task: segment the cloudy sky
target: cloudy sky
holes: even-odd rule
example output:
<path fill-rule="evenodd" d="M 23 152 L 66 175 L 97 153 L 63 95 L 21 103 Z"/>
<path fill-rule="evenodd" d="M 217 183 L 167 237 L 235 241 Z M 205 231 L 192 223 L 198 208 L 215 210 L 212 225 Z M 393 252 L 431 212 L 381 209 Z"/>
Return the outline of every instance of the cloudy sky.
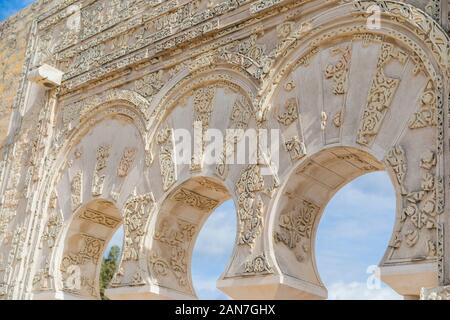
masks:
<path fill-rule="evenodd" d="M 395 195 L 391 182 L 385 173 L 380 172 L 366 175 L 355 180 L 340 190 L 334 197 L 327 207 L 319 227 L 316 246 L 318 268 L 323 281 L 328 289 L 330 299 L 399 299 L 400 297 L 385 285 L 381 285 L 380 289 L 368 289 L 367 280 L 370 275 L 367 271 L 370 266 L 376 265 L 381 259 L 388 242 L 393 226 L 395 210 Z M 231 254 L 236 230 L 236 219 L 235 212 L 232 202 L 226 202 L 211 215 L 198 238 L 194 252 L 192 271 L 194 284 L 199 298 L 206 299 L 226 299 L 225 295 L 215 288 L 215 283 L 225 268 Z M 33 1 L 30 0 L 0 0 L 0 20 L 4 19 Z M 118 231 L 111 244 L 118 244 L 122 242 L 123 233 Z"/>

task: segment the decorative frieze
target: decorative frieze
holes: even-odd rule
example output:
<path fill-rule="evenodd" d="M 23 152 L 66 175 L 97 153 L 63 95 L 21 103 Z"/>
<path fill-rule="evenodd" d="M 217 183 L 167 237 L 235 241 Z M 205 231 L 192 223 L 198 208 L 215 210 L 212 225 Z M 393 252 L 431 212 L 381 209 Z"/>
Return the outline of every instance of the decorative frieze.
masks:
<path fill-rule="evenodd" d="M 297 136 L 293 136 L 285 141 L 285 146 L 286 150 L 289 154 L 292 161 L 294 161 L 298 160 L 302 158 L 306 155 L 306 147 L 304 142 Z"/>
<path fill-rule="evenodd" d="M 195 90 L 193 99 L 194 119 L 193 118 L 194 129 L 198 135 L 202 135 L 199 137 L 195 137 L 194 143 L 197 143 L 199 145 L 195 145 L 191 165 L 191 170 L 196 171 L 201 170 L 203 165 L 203 158 L 205 145 L 204 141 L 206 132 L 209 128 L 211 116 L 213 109 L 213 101 L 215 94 L 215 90 L 212 86 Z"/>
<path fill-rule="evenodd" d="M 185 290 L 191 287 L 187 273 L 189 249 L 192 241 L 197 231 L 196 226 L 188 222 L 179 219 L 172 225 L 166 220 L 162 221 L 153 238 L 160 243 L 159 244 L 167 247 L 169 249 L 162 251 L 161 249 L 161 254 L 154 253 L 150 256 L 148 261 L 151 272 L 158 279 L 163 279 L 169 277 L 173 277 L 181 288 Z"/>
<path fill-rule="evenodd" d="M 201 211 L 211 212 L 219 205 L 218 201 L 189 190 L 185 188 L 180 188 L 175 192 L 171 198 L 176 201 L 197 209 Z"/>
<path fill-rule="evenodd" d="M 106 227 L 112 229 L 116 229 L 121 222 L 121 219 L 108 215 L 107 215 L 102 212 L 93 209 L 87 208 L 86 210 L 82 211 L 78 218 L 95 223 Z"/>

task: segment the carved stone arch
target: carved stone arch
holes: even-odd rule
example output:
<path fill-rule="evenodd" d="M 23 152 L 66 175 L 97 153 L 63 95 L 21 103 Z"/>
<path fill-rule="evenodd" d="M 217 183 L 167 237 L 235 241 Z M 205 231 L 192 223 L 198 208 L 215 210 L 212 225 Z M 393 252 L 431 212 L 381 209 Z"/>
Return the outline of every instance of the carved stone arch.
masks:
<path fill-rule="evenodd" d="M 146 231 L 146 243 L 148 271 L 148 282 L 144 274 L 140 289 L 130 282 L 130 275 L 126 276 L 123 272 L 116 275 L 116 280 L 107 295 L 112 298 L 195 298 L 189 271 L 191 255 L 195 238 L 209 213 L 222 202 L 232 197 L 237 204 L 239 200 L 236 194 L 236 182 L 240 177 L 242 166 L 231 166 L 229 171 L 218 174 L 217 163 L 206 163 L 202 161 L 196 166 L 190 157 L 188 163 L 177 163 L 175 157 L 175 146 L 174 131 L 181 128 L 192 131 L 195 121 L 201 121 L 206 127 L 219 129 L 226 138 L 225 130 L 229 128 L 243 129 L 256 127 L 255 108 L 252 103 L 256 94 L 256 86 L 247 77 L 224 65 L 213 68 L 202 68 L 189 75 L 187 70 L 182 71 L 171 84 L 167 84 L 152 100 L 150 134 L 151 148 L 155 159 L 148 169 L 148 174 L 151 179 L 151 189 L 158 207 L 151 219 L 149 227 Z M 168 232 L 177 235 L 185 231 L 176 231 L 180 224 L 185 227 L 188 220 L 197 227 L 194 232 L 180 244 L 183 248 L 186 262 L 181 265 L 174 264 L 175 271 L 170 271 L 171 251 L 181 249 L 176 246 L 170 249 L 169 240 L 160 238 L 161 228 L 169 228 Z M 188 203 L 169 208 L 175 202 L 183 202 L 183 196 Z M 196 203 L 202 206 L 207 205 L 212 207 L 195 209 Z M 159 247 L 168 245 L 167 249 L 161 251 Z M 175 277 L 176 281 L 171 283 L 171 276 Z M 160 270 L 164 266 L 166 271 Z"/>
<path fill-rule="evenodd" d="M 207 66 L 191 69 L 188 66 L 183 68 L 165 84 L 157 94 L 151 100 L 149 108 L 151 116 L 150 130 L 154 135 L 155 130 L 162 120 L 177 104 L 185 96 L 195 89 L 213 83 L 220 83 L 228 86 L 242 93 L 248 98 L 250 103 L 253 103 L 257 95 L 258 87 L 256 83 L 242 72 L 237 71 L 226 64 L 220 63 L 212 63 Z"/>
<path fill-rule="evenodd" d="M 232 196 L 226 183 L 216 177 L 199 174 L 181 179 L 171 188 L 170 192 L 162 195 L 153 201 L 159 204 L 146 227 L 142 227 L 142 236 L 145 249 L 142 253 L 143 259 L 139 259 L 142 267 L 140 275 L 125 273 L 122 268 L 124 261 L 137 260 L 131 254 L 127 259 L 122 258 L 122 264 L 115 276 L 110 288 L 107 292 L 107 296 L 112 299 L 196 299 L 196 295 L 191 278 L 191 263 L 194 246 L 197 238 L 203 225 L 215 208 Z"/>
<path fill-rule="evenodd" d="M 179 72 L 180 79 L 176 79 L 171 82 L 171 88 L 168 84 L 151 100 L 151 119 L 149 131 L 149 147 L 151 154 L 161 154 L 162 150 L 167 147 L 174 150 L 174 142 L 173 131 L 177 129 L 186 129 L 191 131 L 192 140 L 195 140 L 194 123 L 200 120 L 205 130 L 209 128 L 216 129 L 222 132 L 223 137 L 226 138 L 226 129 L 243 129 L 257 126 L 255 117 L 256 107 L 254 103 L 257 92 L 257 86 L 248 77 L 225 66 L 212 68 L 204 68 L 188 75 L 186 69 Z M 178 122 L 172 118 L 177 117 L 176 113 L 181 110 L 186 110 L 184 117 L 179 116 Z M 186 166 L 186 162 L 176 170 L 181 172 Z M 205 105 L 200 112 L 195 107 Z M 163 191 L 167 191 L 171 187 L 167 184 Z M 154 169 L 155 163 L 153 162 L 150 170 Z M 200 171 L 200 167 L 192 171 Z"/>
<path fill-rule="evenodd" d="M 50 296 L 46 294 L 40 297 L 70 300 L 75 299 L 100 299 L 100 289 L 99 284 L 100 270 L 104 252 L 108 244 L 115 232 L 122 224 L 122 219 L 121 214 L 117 207 L 112 202 L 100 199 L 96 199 L 81 207 L 73 214 L 67 222 L 62 233 L 61 242 L 55 251 L 55 256 L 52 262 L 58 270 L 54 272 L 55 284 L 54 293 Z"/>
<path fill-rule="evenodd" d="M 260 104 L 264 113 L 271 107 L 270 100 L 274 92 L 281 80 L 295 63 L 306 64 L 311 57 L 315 55 L 323 43 L 335 41 L 335 38 L 357 34 L 368 41 L 377 37 L 386 37 L 392 39 L 406 47 L 417 55 L 416 60 L 423 63 L 423 68 L 434 78 L 442 77 L 444 87 L 450 75 L 450 67 L 448 59 L 448 48 L 450 44 L 449 37 L 439 24 L 434 21 L 429 15 L 409 4 L 392 1 L 375 1 L 368 0 L 346 3 L 321 11 L 316 15 L 300 21 L 288 20 L 281 23 L 289 26 L 289 31 L 279 38 L 280 43 L 270 54 L 272 59 L 271 68 L 267 75 L 260 91 L 261 100 Z M 380 28 L 369 29 L 367 25 L 367 9 L 373 5 L 378 5 L 381 10 L 380 23 Z"/>
<path fill-rule="evenodd" d="M 443 276 L 442 261 L 438 253 L 443 251 L 440 236 L 444 221 L 439 218 L 444 211 L 443 181 L 448 171 L 444 162 L 444 133 L 448 72 L 447 54 L 448 36 L 428 17 L 411 6 L 388 1 L 381 2 L 382 13 L 381 30 L 369 30 L 366 26 L 366 18 L 361 14 L 372 1 L 362 1 L 360 5 L 346 4 L 333 8 L 305 21 L 288 21 L 290 32 L 275 51 L 278 60 L 274 61 L 261 90 L 261 112 L 266 127 L 281 130 L 279 174 L 280 186 L 266 212 L 268 222 L 264 225 L 264 246 L 265 256 L 273 268 L 273 275 L 255 275 L 253 279 L 231 274 L 219 286 L 231 296 L 239 298 L 249 297 L 243 292 L 252 292 L 252 297 L 271 298 L 313 298 L 326 297 L 326 291 L 315 268 L 314 258 L 301 276 L 292 271 L 301 262 L 279 256 L 283 246 L 295 251 L 301 244 L 296 239 L 305 236 L 306 230 L 296 230 L 295 222 L 310 210 L 319 216 L 332 195 L 344 184 L 361 174 L 339 172 L 348 165 L 363 172 L 387 169 L 396 188 L 397 198 L 397 217 L 394 232 L 384 258 L 380 263 L 382 279 L 402 295 L 418 297 L 421 287 L 436 287 Z M 302 170 L 309 172 L 311 179 L 318 180 L 317 185 L 330 189 L 326 200 L 313 202 L 305 197 L 307 180 L 300 182 L 296 191 L 285 190 L 291 180 L 301 180 Z M 330 182 L 326 172 L 337 175 L 336 181 Z M 314 222 L 307 236 L 313 238 Z M 283 197 L 291 200 L 280 201 Z"/>
<path fill-rule="evenodd" d="M 51 285 L 41 288 L 35 286 L 34 298 L 65 298 L 59 294 L 63 288 L 60 282 L 53 282 L 58 276 L 62 250 L 72 224 L 74 213 L 88 207 L 94 201 L 103 201 L 109 203 L 118 211 L 128 212 L 130 198 L 147 195 L 149 200 L 144 209 L 149 213 L 153 205 L 148 180 L 142 173 L 146 170 L 150 154 L 146 149 L 146 123 L 142 113 L 147 105 L 139 96 L 129 92 L 112 91 L 86 101 L 86 108 L 78 126 L 69 133 L 65 144 L 59 148 L 59 156 L 53 161 L 54 175 L 47 177 L 46 185 L 42 210 L 48 212 L 42 222 L 43 234 L 41 242 L 48 242 L 50 236 L 52 243 L 49 250 L 36 250 L 36 261 L 38 272 L 30 281 L 36 282 L 40 278 L 48 278 Z M 127 229 L 127 220 L 125 215 L 123 228 Z M 105 235 L 102 240 L 106 245 L 108 240 Z M 114 214 L 122 219 L 121 214 Z M 99 212 L 103 210 L 93 210 Z"/>

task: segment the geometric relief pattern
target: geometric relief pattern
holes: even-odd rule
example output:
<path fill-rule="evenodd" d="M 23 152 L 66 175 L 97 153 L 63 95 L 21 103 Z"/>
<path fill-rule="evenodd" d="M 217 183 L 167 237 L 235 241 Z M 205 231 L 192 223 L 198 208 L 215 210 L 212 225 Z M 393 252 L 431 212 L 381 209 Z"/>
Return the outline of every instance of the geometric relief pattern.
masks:
<path fill-rule="evenodd" d="M 99 298 L 98 270 L 107 238 L 123 223 L 125 236 L 122 260 L 112 286 L 147 286 L 107 291 L 120 297 L 129 293 L 135 296 L 194 294 L 189 272 L 191 252 L 201 222 L 228 196 L 235 199 L 238 223 L 235 252 L 221 283 L 230 295 L 247 286 L 260 297 L 304 297 L 296 292 L 304 284 L 311 293 L 315 284 L 301 276 L 302 271 L 312 275 L 315 270 L 312 247 L 315 226 L 328 195 L 359 173 L 388 168 L 398 194 L 398 216 L 386 263 L 401 266 L 438 260 L 441 285 L 450 283 L 450 271 L 442 271 L 450 253 L 446 224 L 448 184 L 448 120 L 444 119 L 449 79 L 449 42 L 446 13 L 447 1 L 380 1 L 382 28 L 374 31 L 366 25 L 368 7 L 376 1 L 186 0 L 84 0 L 42 0 L 18 16 L 0 24 L 0 143 L 0 298 L 17 299 L 59 297 L 58 290 L 86 297 Z M 244 132 L 226 137 L 215 169 L 205 163 L 210 151 L 202 139 L 192 141 L 198 153 L 188 155 L 192 164 L 180 164 L 175 140 L 181 128 L 192 132 L 194 121 L 202 125 L 195 137 L 211 137 L 204 131 L 214 125 L 225 133 L 227 129 L 251 129 L 258 133 L 257 164 L 228 165 L 239 142 L 248 139 Z M 263 151 L 263 131 L 283 131 L 274 140 L 282 146 L 277 150 Z M 111 207 L 83 205 L 93 198 L 99 201 L 104 197 L 122 205 L 122 218 Z M 389 145 L 383 164 L 343 150 L 355 146 L 379 159 Z M 61 81 L 45 76 L 43 62 L 61 70 Z M 283 190 L 297 182 L 310 181 L 292 190 L 299 194 L 284 199 Z M 200 180 L 217 174 L 226 188 Z M 295 163 L 304 160 L 310 168 L 299 175 Z M 443 25 L 408 3 L 418 4 Z M 178 180 L 192 180 L 172 192 Z M 428 296 L 446 297 L 448 292 L 438 291 Z M 50 194 L 56 181 L 58 198 Z M 274 185 L 266 188 L 265 181 L 272 178 Z M 340 148 L 334 158 L 329 148 Z M 419 282 L 408 277 L 408 286 Z M 284 152 L 278 164 L 275 157 Z M 150 190 L 140 195 L 137 190 Z"/>

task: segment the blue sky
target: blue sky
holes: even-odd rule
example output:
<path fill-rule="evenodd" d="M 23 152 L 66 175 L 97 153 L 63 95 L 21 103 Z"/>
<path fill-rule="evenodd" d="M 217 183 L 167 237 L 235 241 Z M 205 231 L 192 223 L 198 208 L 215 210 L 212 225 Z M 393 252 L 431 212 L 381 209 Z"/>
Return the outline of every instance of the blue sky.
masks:
<path fill-rule="evenodd" d="M 33 2 L 32 0 L 0 0 L 0 21 L 3 20 L 12 15 L 21 9 Z"/>
<path fill-rule="evenodd" d="M 387 245 L 393 227 L 395 210 L 395 195 L 391 182 L 385 173 L 380 172 L 363 176 L 355 180 L 340 190 L 333 198 L 326 208 L 324 215 L 319 227 L 316 246 L 318 269 L 323 280 L 329 291 L 330 299 L 399 299 L 398 295 L 384 285 L 378 290 L 367 290 L 366 282 L 369 275 L 366 271 L 369 266 L 378 264 Z M 232 202 L 226 202 L 212 214 L 201 231 L 194 252 L 192 270 L 194 285 L 200 299 L 223 299 L 227 297 L 215 288 L 215 283 L 225 268 L 231 254 L 236 230 L 236 217 Z M 31 0 L 0 0 L 0 21 L 4 19 L 31 3 Z M 111 244 L 121 244 L 123 233 L 118 231 Z"/>

